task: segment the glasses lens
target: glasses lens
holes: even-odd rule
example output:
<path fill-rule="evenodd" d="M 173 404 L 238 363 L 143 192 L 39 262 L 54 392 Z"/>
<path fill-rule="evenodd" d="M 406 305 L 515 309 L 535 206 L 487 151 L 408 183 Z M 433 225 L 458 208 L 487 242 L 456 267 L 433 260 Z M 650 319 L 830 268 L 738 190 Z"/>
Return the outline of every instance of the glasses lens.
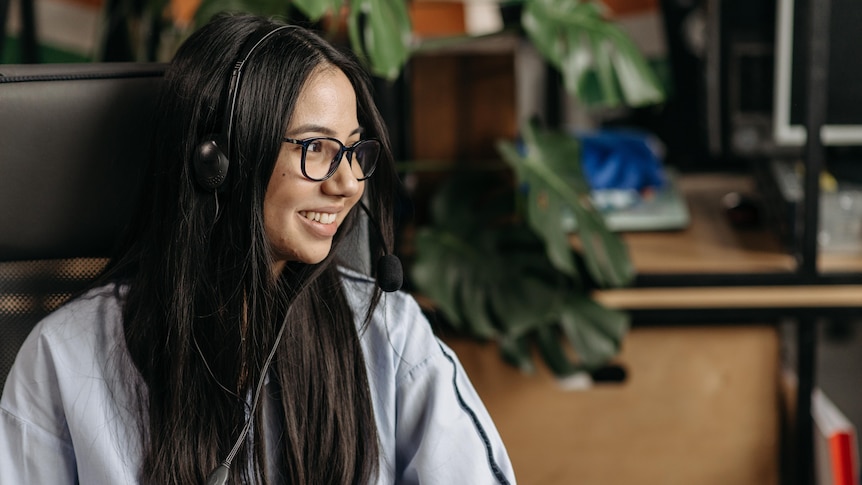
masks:
<path fill-rule="evenodd" d="M 324 138 L 310 139 L 305 142 L 306 147 L 304 151 L 304 166 L 306 176 L 316 180 L 324 179 L 328 176 L 332 166 L 341 149 L 341 144 L 335 140 Z"/>
<path fill-rule="evenodd" d="M 375 168 L 380 151 L 380 143 L 376 140 L 363 140 L 356 145 L 353 151 L 352 166 L 353 172 L 357 179 L 363 180 L 369 177 L 373 172 Z"/>

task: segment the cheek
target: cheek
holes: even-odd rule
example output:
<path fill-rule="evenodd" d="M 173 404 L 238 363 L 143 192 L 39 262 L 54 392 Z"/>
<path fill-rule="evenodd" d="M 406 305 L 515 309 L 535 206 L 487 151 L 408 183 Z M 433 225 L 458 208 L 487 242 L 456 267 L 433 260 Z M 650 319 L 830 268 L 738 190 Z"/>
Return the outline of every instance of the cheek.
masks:
<path fill-rule="evenodd" d="M 307 192 L 308 188 L 304 186 L 303 182 L 304 178 L 298 172 L 294 173 L 291 169 L 290 162 L 284 154 L 281 154 L 276 164 L 268 182 L 264 199 L 264 214 L 274 215 L 287 208 L 296 205 L 297 200 L 308 196 Z"/>
<path fill-rule="evenodd" d="M 298 248 L 302 246 L 297 238 L 298 224 L 290 218 L 295 217 L 295 212 L 288 206 L 284 205 L 275 198 L 264 205 L 263 221 L 266 240 L 271 254 L 279 261 L 298 259 Z"/>
<path fill-rule="evenodd" d="M 366 182 L 364 181 L 359 182 L 359 187 L 355 194 L 354 194 L 347 199 L 347 203 L 352 208 L 356 206 L 361 199 L 364 193 Z"/>
<path fill-rule="evenodd" d="M 285 223 L 275 201 L 269 198 L 266 198 L 264 206 L 264 224 L 265 234 L 271 246 L 277 246 L 284 237 L 284 227 Z"/>
<path fill-rule="evenodd" d="M 276 171 L 271 178 L 264 198 L 263 209 L 263 222 L 267 237 L 271 244 L 276 244 L 287 239 L 289 235 L 288 230 L 292 223 L 291 219 L 297 211 L 297 200 L 301 198 L 302 192 L 302 187 L 295 183 L 291 174 L 280 171 Z"/>

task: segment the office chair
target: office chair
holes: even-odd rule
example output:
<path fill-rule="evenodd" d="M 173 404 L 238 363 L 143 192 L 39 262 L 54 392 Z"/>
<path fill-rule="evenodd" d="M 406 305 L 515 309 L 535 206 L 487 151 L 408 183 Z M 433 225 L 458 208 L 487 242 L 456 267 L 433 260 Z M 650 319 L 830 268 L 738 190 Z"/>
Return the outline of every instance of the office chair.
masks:
<path fill-rule="evenodd" d="M 0 386 L 4 383 L 19 347 L 36 322 L 86 286 L 102 269 L 120 232 L 131 216 L 141 180 L 144 149 L 149 142 L 151 123 L 157 92 L 164 70 L 163 64 L 109 64 L 27 65 L 0 65 L 0 244 Z"/>

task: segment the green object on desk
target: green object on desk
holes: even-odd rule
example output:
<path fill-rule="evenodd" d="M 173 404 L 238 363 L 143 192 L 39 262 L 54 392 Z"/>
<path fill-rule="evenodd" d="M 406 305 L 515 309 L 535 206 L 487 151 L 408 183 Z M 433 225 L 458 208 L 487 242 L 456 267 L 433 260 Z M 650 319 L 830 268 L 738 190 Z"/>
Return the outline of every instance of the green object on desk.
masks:
<path fill-rule="evenodd" d="M 618 208 L 610 208 L 602 209 L 601 213 L 608 228 L 616 232 L 679 230 L 688 226 L 690 222 L 690 216 L 686 200 L 680 192 L 677 184 L 676 175 L 673 171 L 666 170 L 667 184 L 663 187 L 652 191 L 647 198 L 636 193 L 630 196 L 632 200 Z M 577 232 L 577 221 L 570 211 L 564 211 L 562 215 L 562 225 L 565 230 L 572 232 Z"/>

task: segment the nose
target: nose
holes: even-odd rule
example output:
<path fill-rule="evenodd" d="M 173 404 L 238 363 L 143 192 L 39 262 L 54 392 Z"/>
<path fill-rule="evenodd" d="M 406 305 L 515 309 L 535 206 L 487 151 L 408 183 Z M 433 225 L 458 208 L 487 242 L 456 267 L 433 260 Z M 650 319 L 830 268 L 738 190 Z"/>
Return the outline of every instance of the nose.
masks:
<path fill-rule="evenodd" d="M 342 155 L 341 162 L 333 175 L 329 178 L 322 182 L 322 188 L 327 194 L 332 195 L 346 197 L 353 197 L 362 187 L 364 182 L 357 180 L 355 174 L 353 173 L 350 161 L 346 153 Z"/>

